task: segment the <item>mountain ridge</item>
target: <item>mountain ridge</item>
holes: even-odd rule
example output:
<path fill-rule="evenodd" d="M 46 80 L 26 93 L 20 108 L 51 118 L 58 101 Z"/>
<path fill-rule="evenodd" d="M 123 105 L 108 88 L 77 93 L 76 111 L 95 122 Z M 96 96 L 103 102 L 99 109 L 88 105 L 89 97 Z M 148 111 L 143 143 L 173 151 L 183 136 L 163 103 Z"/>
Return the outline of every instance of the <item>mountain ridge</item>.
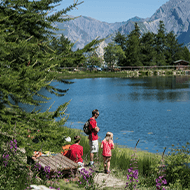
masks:
<path fill-rule="evenodd" d="M 85 16 L 82 16 L 73 20 L 62 23 L 57 23 L 58 28 L 65 30 L 60 33 L 63 33 L 70 41 L 75 43 L 74 48 L 75 49 L 79 48 L 80 49 L 84 47 L 88 43 L 97 37 L 104 38 L 109 37 L 107 36 L 114 35 L 118 30 L 123 34 L 129 34 L 134 28 L 134 23 L 137 22 L 140 28 L 141 33 L 150 31 L 151 32 L 156 33 L 159 25 L 159 21 L 161 20 L 165 23 L 166 32 L 173 31 L 176 35 L 179 43 L 184 43 L 190 49 L 190 0 L 170 0 L 157 9 L 155 13 L 149 18 L 143 19 L 145 18 L 140 18 L 136 16 L 126 21 L 112 23 L 102 22 L 93 18 Z M 112 40 L 108 39 L 101 43 L 99 47 L 100 54 L 104 53 L 103 52 L 103 48 Z"/>

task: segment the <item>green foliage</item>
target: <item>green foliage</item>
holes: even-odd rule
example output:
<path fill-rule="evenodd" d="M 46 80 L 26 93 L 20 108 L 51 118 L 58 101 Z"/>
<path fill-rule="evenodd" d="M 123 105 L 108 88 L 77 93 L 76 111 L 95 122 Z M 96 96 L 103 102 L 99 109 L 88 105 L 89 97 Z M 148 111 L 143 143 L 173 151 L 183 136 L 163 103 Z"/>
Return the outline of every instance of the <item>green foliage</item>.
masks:
<path fill-rule="evenodd" d="M 75 43 L 72 43 L 62 34 L 60 38 L 55 38 L 54 36 L 50 45 L 50 47 L 54 52 L 59 57 L 60 67 L 72 67 L 76 66 L 75 61 L 76 57 L 75 59 L 74 52 L 73 53 L 72 48 L 74 44 Z"/>
<path fill-rule="evenodd" d="M 165 54 L 166 58 L 166 64 L 169 65 L 173 64 L 173 62 L 177 60 L 184 59 L 182 53 L 183 50 L 182 45 L 184 44 L 179 44 L 178 39 L 177 41 L 176 36 L 173 31 L 166 34 L 166 50 Z"/>
<path fill-rule="evenodd" d="M 103 59 L 99 56 L 98 55 L 95 50 L 91 52 L 89 52 L 86 56 L 86 64 L 85 62 L 86 66 L 92 66 L 91 69 L 92 71 L 93 66 L 96 66 L 94 65 L 101 67 L 101 66 L 103 63 Z"/>
<path fill-rule="evenodd" d="M 155 34 L 151 32 L 148 32 L 143 34 L 140 40 L 141 46 L 141 59 L 144 66 L 151 66 L 156 65 L 155 58 L 156 55 L 156 51 L 154 47 L 155 47 Z"/>
<path fill-rule="evenodd" d="M 187 142 L 186 146 L 182 146 L 181 148 L 178 147 L 174 149 L 172 149 L 168 156 L 167 156 L 165 160 L 166 164 L 166 178 L 171 187 L 176 187 L 179 185 L 180 185 L 184 188 L 186 188 L 190 187 L 190 169 L 189 165 L 190 161 L 189 152 L 190 154 L 189 147 L 189 143 Z"/>
<path fill-rule="evenodd" d="M 42 113 L 38 106 L 46 102 L 49 98 L 40 94 L 40 90 L 46 90 L 58 96 L 63 96 L 67 93 L 68 89 L 58 89 L 51 85 L 52 80 L 57 80 L 60 82 L 69 83 L 57 77 L 57 73 L 60 67 L 65 63 L 70 63 L 77 66 L 84 58 L 83 53 L 96 49 L 96 45 L 100 40 L 96 39 L 89 43 L 82 49 L 75 52 L 71 51 L 72 44 L 63 36 L 57 40 L 51 36 L 57 28 L 53 27 L 53 22 L 61 22 L 70 20 L 64 15 L 81 3 L 77 1 L 67 8 L 50 15 L 49 14 L 57 5 L 62 0 L 50 0 L 32 1 L 24 0 L 20 1 L 2 0 L 0 3 L 0 68 L 0 117 L 1 153 L 0 151 L 1 168 L 2 174 L 0 178 L 0 187 L 6 181 L 8 181 L 6 189 L 14 189 L 15 184 L 20 183 L 20 186 L 30 181 L 26 178 L 28 171 L 26 167 L 26 160 L 18 162 L 20 155 L 14 154 L 8 162 L 6 167 L 3 168 L 4 159 L 3 155 L 5 155 L 3 144 L 6 144 L 10 137 L 17 140 L 17 147 L 26 149 L 25 157 L 29 157 L 33 155 L 33 151 L 46 151 L 61 152 L 61 146 L 65 144 L 64 137 L 69 135 L 69 130 L 63 127 L 68 117 L 65 112 L 69 102 L 63 103 L 54 111 L 50 113 L 50 108 Z M 23 103 L 34 108 L 31 112 L 26 112 L 22 107 Z"/>
<path fill-rule="evenodd" d="M 0 185 L 2 190 L 13 189 L 25 189 L 30 186 L 31 181 L 33 181 L 35 184 L 35 178 L 32 177 L 29 171 L 29 168 L 27 168 L 24 162 L 24 160 L 25 158 L 23 153 L 17 150 L 17 143 L 16 139 L 12 139 L 14 140 L 8 140 L 7 143 L 5 143 L 1 144 L 0 151 Z"/>
<path fill-rule="evenodd" d="M 65 135 L 66 132 L 62 131 L 57 135 L 60 126 L 63 126 L 67 119 L 65 115 L 65 110 L 69 103 L 70 102 L 64 103 L 58 107 L 56 111 L 52 112 L 47 111 L 42 113 L 40 110 L 33 110 L 32 112 L 28 113 L 19 106 L 22 104 L 37 106 L 46 102 L 49 98 L 40 94 L 42 88 L 58 96 L 64 96 L 68 89 L 57 89 L 51 85 L 51 81 L 55 79 L 61 82 L 65 82 L 57 77 L 57 69 L 65 62 L 77 65 L 84 58 L 83 53 L 94 49 L 94 45 L 98 43 L 98 39 L 93 40 L 82 49 L 75 52 L 71 51 L 72 44 L 63 36 L 58 40 L 53 37 L 52 46 L 51 48 L 50 44 L 53 32 L 52 31 L 57 29 L 51 24 L 56 21 L 60 22 L 68 20 L 60 16 L 79 5 L 77 2 L 69 7 L 49 16 L 48 14 L 55 6 L 52 4 L 57 4 L 61 0 L 55 1 L 26 1 L 28 0 L 19 1 L 3 0 L 0 4 L 1 11 L 0 28 L 0 43 L 1 47 L 0 52 L 0 81 L 1 85 L 0 104 L 0 122 L 1 126 L 0 131 L 13 135 L 18 139 L 18 145 L 26 148 L 27 154 L 31 154 L 32 149 L 30 146 L 32 140 L 27 138 L 28 129 L 36 139 L 38 139 L 39 145 L 49 149 L 52 145 L 47 143 L 52 139 L 60 145 L 61 137 Z M 59 117 L 59 121 L 54 120 Z M 38 129 L 39 133 L 35 133 Z M 39 148 L 36 144 L 35 148 Z"/>
<path fill-rule="evenodd" d="M 115 44 L 116 43 L 109 43 L 107 47 L 104 48 L 105 52 L 104 55 L 104 59 L 105 61 L 108 65 L 109 66 L 113 68 L 114 65 L 117 65 L 118 61 L 125 58 L 125 54 L 121 47 L 120 46 Z"/>
<path fill-rule="evenodd" d="M 136 22 L 135 25 L 135 29 L 129 34 L 126 42 L 126 46 L 127 48 L 125 53 L 126 57 L 125 67 L 126 66 L 142 66 L 140 51 L 141 51 L 140 40 L 140 30 Z"/>
<path fill-rule="evenodd" d="M 155 37 L 155 42 L 156 58 L 156 65 L 161 66 L 166 64 L 165 59 L 165 57 L 164 53 L 165 55 L 166 43 L 166 31 L 163 21 L 160 21 L 159 25 L 158 32 Z"/>
<path fill-rule="evenodd" d="M 113 40 L 114 40 L 116 44 L 120 46 L 124 52 L 126 49 L 126 43 L 127 37 L 124 35 L 123 35 L 118 31 L 115 36 Z"/>
<path fill-rule="evenodd" d="M 182 59 L 183 60 L 190 61 L 190 53 L 187 47 L 182 44 L 179 43 L 176 36 L 173 31 L 172 31 L 167 34 L 166 31 L 163 21 L 160 21 L 158 29 L 157 34 L 150 32 L 149 31 L 141 35 L 140 30 L 137 23 L 133 24 L 135 25 L 135 29 L 131 31 L 131 33 L 126 36 L 125 34 L 122 34 L 118 31 L 113 39 L 113 40 L 116 44 L 120 46 L 121 48 L 125 53 L 125 58 L 121 59 L 118 60 L 118 65 L 123 66 L 151 66 L 158 65 L 156 66 L 172 65 L 174 61 Z"/>
<path fill-rule="evenodd" d="M 79 179 L 76 183 L 78 184 L 79 188 L 84 188 L 88 190 L 94 190 L 98 188 L 95 186 L 98 186 L 94 183 L 95 171 L 93 171 L 90 167 L 89 170 L 87 170 L 84 168 L 82 168 L 79 173 L 80 173 L 79 178 Z"/>

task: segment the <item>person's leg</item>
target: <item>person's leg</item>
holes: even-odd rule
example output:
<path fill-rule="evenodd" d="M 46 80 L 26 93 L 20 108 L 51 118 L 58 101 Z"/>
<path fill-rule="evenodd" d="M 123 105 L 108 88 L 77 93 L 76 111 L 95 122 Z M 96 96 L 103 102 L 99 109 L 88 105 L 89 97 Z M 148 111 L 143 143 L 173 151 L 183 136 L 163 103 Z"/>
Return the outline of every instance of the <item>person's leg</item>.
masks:
<path fill-rule="evenodd" d="M 107 157 L 106 163 L 107 161 L 107 170 L 109 174 L 110 171 L 110 163 L 111 157 Z"/>
<path fill-rule="evenodd" d="M 90 161 L 93 161 L 94 153 L 90 153 Z"/>
<path fill-rule="evenodd" d="M 104 167 L 104 171 L 106 172 L 107 171 L 106 166 L 107 166 L 106 163 L 106 159 L 108 159 L 104 156 L 103 155 L 103 159 L 104 163 L 103 161 Z"/>
<path fill-rule="evenodd" d="M 90 165 L 94 165 L 94 160 L 93 162 L 94 158 L 94 153 L 97 153 L 98 151 L 98 147 L 99 149 L 98 144 L 98 140 L 93 140 L 95 141 L 90 141 L 91 148 L 90 159 Z"/>
<path fill-rule="evenodd" d="M 90 161 L 88 165 L 88 166 L 92 166 L 94 164 L 93 160 L 94 156 L 93 149 L 93 141 L 89 140 L 90 150 Z"/>
<path fill-rule="evenodd" d="M 111 160 L 107 161 L 107 170 L 109 173 L 110 169 L 110 161 Z"/>

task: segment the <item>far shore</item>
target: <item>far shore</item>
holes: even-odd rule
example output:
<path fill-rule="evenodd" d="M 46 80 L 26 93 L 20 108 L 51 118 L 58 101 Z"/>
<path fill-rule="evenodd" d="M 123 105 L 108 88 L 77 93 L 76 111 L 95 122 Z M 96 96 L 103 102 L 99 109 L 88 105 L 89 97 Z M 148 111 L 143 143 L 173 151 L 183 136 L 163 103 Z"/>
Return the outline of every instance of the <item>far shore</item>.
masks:
<path fill-rule="evenodd" d="M 113 72 L 107 71 L 69 71 L 65 70 L 63 71 L 57 72 L 57 78 L 60 79 L 71 79 L 78 78 L 76 79 L 89 78 L 116 78 L 114 77 L 121 78 L 130 78 L 143 77 L 162 76 L 190 76 L 190 71 L 186 70 L 177 70 L 169 69 L 166 69 L 162 70 L 129 70 L 117 71 Z"/>

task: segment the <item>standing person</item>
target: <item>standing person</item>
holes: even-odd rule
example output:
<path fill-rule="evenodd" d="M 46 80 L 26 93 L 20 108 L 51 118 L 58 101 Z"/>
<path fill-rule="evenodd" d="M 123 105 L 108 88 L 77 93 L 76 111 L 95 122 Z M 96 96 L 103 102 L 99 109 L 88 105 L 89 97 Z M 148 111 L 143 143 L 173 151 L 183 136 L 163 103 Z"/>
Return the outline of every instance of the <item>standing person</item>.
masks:
<path fill-rule="evenodd" d="M 110 166 L 111 154 L 112 156 L 111 151 L 111 149 L 114 149 L 113 137 L 113 133 L 109 132 L 107 132 L 106 135 L 105 139 L 103 140 L 101 144 L 101 148 L 103 149 L 103 154 L 102 152 L 104 163 L 104 169 L 105 173 L 108 173 L 106 174 L 110 173 Z"/>
<path fill-rule="evenodd" d="M 83 155 L 83 148 L 80 144 L 79 146 L 80 142 L 80 135 L 79 137 L 78 135 L 74 137 L 75 143 L 76 144 L 71 145 L 68 153 L 69 154 L 69 158 L 75 162 L 78 163 L 79 166 L 83 167 L 84 165 L 82 157 Z"/>
<path fill-rule="evenodd" d="M 90 129 L 92 133 L 89 136 L 90 153 L 90 161 L 88 165 L 86 166 L 93 166 L 95 167 L 93 159 L 94 157 L 94 153 L 97 153 L 99 148 L 98 141 L 98 134 L 97 134 L 100 130 L 98 126 L 97 125 L 96 119 L 97 119 L 99 115 L 99 111 L 96 109 L 92 111 L 92 117 L 90 118 L 89 125 L 89 129 Z"/>

